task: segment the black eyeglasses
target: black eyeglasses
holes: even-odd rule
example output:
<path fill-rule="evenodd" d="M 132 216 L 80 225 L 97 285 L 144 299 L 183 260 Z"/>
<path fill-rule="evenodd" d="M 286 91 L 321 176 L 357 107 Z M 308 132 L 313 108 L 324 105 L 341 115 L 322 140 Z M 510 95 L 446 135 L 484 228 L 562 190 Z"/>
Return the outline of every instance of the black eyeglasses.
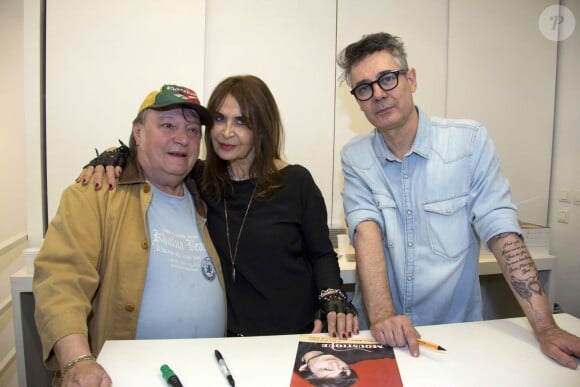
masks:
<path fill-rule="evenodd" d="M 370 82 L 362 83 L 353 88 L 350 92 L 353 95 L 360 101 L 364 101 L 368 100 L 372 97 L 374 93 L 374 89 L 373 84 L 378 84 L 381 89 L 385 91 L 389 91 L 397 87 L 398 83 L 398 78 L 399 74 L 405 74 L 407 70 L 400 69 L 402 70 L 388 71 L 384 72 L 374 81 Z"/>

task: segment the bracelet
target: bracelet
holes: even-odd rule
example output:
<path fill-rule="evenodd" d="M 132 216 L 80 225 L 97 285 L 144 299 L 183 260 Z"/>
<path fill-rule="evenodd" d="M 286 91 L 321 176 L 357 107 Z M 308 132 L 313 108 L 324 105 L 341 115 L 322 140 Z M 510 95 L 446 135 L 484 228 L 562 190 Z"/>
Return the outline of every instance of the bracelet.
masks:
<path fill-rule="evenodd" d="M 321 301 L 328 301 L 334 299 L 334 300 L 338 299 L 342 299 L 346 300 L 347 298 L 344 294 L 340 289 L 336 289 L 326 288 L 321 291 L 318 296 L 318 300 Z"/>
<path fill-rule="evenodd" d="M 90 354 L 85 354 L 76 357 L 71 360 L 63 367 L 62 374 L 63 378 L 77 363 L 88 360 L 92 360 L 92 361 L 96 360 L 94 356 Z"/>

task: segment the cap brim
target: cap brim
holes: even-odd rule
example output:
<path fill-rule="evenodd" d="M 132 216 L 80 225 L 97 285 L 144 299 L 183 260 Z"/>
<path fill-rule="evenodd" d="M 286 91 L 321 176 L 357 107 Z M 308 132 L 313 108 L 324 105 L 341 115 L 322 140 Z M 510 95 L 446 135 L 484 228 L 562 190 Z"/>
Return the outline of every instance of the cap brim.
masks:
<path fill-rule="evenodd" d="M 153 105 L 146 108 L 151 109 L 162 109 L 167 108 L 173 106 L 183 106 L 191 108 L 196 111 L 200 119 L 201 124 L 207 126 L 211 126 L 213 123 L 213 119 L 209 111 L 204 107 L 200 105 L 188 102 L 181 102 L 177 103 L 169 103 L 167 104 Z"/>

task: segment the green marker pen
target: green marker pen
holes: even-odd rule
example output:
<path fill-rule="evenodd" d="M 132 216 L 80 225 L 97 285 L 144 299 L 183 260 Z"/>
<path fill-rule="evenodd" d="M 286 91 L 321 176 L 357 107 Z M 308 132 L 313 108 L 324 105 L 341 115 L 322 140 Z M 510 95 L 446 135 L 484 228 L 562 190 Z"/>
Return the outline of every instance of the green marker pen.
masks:
<path fill-rule="evenodd" d="M 160 367 L 160 369 L 163 377 L 170 386 L 175 387 L 183 387 L 183 386 L 175 373 L 170 369 L 168 365 L 165 364 Z"/>

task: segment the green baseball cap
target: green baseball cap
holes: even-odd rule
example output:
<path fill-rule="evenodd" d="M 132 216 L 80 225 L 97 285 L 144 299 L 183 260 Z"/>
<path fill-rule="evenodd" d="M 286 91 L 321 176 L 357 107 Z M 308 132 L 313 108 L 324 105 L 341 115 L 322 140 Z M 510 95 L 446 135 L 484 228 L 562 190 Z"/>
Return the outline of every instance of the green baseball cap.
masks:
<path fill-rule="evenodd" d="M 196 111 L 199 116 L 201 124 L 208 126 L 212 124 L 213 120 L 210 113 L 205 107 L 201 105 L 196 93 L 192 90 L 185 87 L 174 85 L 163 85 L 160 90 L 150 92 L 140 106 L 138 113 L 140 113 L 147 108 L 156 109 L 168 107 L 174 105 L 181 105 L 189 107 Z"/>

